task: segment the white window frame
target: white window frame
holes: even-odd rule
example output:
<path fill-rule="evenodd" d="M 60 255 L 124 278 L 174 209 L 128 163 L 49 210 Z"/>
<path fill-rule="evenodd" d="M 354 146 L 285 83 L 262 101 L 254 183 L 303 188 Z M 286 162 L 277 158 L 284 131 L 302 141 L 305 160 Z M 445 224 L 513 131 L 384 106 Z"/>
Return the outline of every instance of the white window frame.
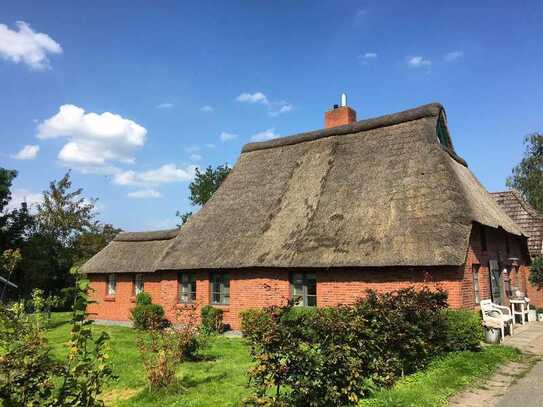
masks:
<path fill-rule="evenodd" d="M 145 292 L 144 291 L 144 275 L 141 273 L 137 273 L 134 275 L 133 286 L 133 292 L 136 297 L 139 293 Z"/>
<path fill-rule="evenodd" d="M 107 295 L 110 296 L 115 296 L 116 294 L 116 282 L 117 284 L 116 274 L 111 273 L 113 274 L 108 274 L 107 281 Z"/>

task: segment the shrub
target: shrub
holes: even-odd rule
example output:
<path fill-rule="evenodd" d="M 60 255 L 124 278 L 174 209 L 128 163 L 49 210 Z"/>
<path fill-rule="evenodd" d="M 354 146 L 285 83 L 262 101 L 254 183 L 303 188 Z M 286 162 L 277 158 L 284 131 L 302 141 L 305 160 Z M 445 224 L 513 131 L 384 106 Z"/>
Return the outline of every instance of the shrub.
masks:
<path fill-rule="evenodd" d="M 174 381 L 176 371 L 183 361 L 194 356 L 201 345 L 199 332 L 192 309 L 179 311 L 176 317 L 177 322 L 174 326 L 164 329 L 156 325 L 151 325 L 148 331 L 141 331 L 136 338 L 136 342 L 145 370 L 149 386 L 152 391 L 168 387 Z M 184 312 L 186 315 L 179 315 Z"/>
<path fill-rule="evenodd" d="M 76 296 L 77 291 L 75 287 L 68 287 L 60 290 L 60 297 L 59 306 L 54 310 L 61 311 L 66 311 L 71 310 L 72 307 Z"/>
<path fill-rule="evenodd" d="M 161 305 L 152 303 L 149 294 L 143 293 L 139 293 L 136 298 L 136 306 L 131 311 L 131 319 L 133 322 L 135 328 L 141 330 L 146 330 L 154 328 L 162 329 L 168 326 L 168 322 L 164 317 L 165 313 L 163 308 Z"/>
<path fill-rule="evenodd" d="M 0 398 L 6 406 L 27 405 L 38 405 L 51 397 L 54 387 L 54 374 L 58 373 L 59 365 L 53 362 L 49 354 L 50 348 L 44 336 L 44 330 L 38 319 L 24 313 L 24 308 L 20 303 L 11 308 L 1 305 L 0 312 L 0 366 Z"/>
<path fill-rule="evenodd" d="M 256 389 L 255 395 L 245 401 L 247 405 L 282 405 L 305 406 L 353 405 L 379 387 L 391 385 L 399 376 L 413 372 L 423 367 L 434 357 L 444 352 L 447 338 L 447 324 L 442 311 L 446 306 L 446 294 L 442 291 L 433 292 L 427 289 L 416 291 L 412 288 L 386 294 L 378 294 L 370 290 L 366 299 L 359 301 L 355 305 L 313 310 L 297 310 L 290 301 L 285 307 L 270 307 L 261 311 L 245 311 L 242 317 L 242 329 L 250 345 L 252 355 L 257 364 L 248 372 Z"/>
<path fill-rule="evenodd" d="M 532 262 L 530 269 L 529 278 L 531 284 L 540 290 L 543 289 L 543 256 L 537 256 Z"/>
<path fill-rule="evenodd" d="M 91 327 L 92 321 L 87 319 L 86 307 L 91 303 L 88 293 L 90 289 L 88 280 L 77 277 L 76 284 L 76 293 L 72 313 L 70 339 L 68 344 L 69 350 L 66 361 L 62 369 L 61 379 L 62 383 L 57 396 L 54 405 L 99 407 L 105 405 L 100 398 L 104 383 L 115 378 L 108 360 L 108 348 L 109 336 L 106 332 L 102 332 L 94 339 Z"/>
<path fill-rule="evenodd" d="M 148 305 L 152 304 L 152 298 L 149 293 L 143 292 L 141 292 L 136 295 L 136 304 L 139 305 Z"/>
<path fill-rule="evenodd" d="M 446 350 L 450 352 L 470 350 L 472 351 L 480 349 L 480 345 L 483 339 L 483 332 L 481 319 L 478 313 L 468 310 L 460 310 L 446 309 L 443 312 L 447 322 L 447 331 Z"/>
<path fill-rule="evenodd" d="M 95 339 L 91 330 L 91 321 L 87 320 L 85 310 L 90 301 L 88 295 L 89 285 L 88 281 L 78 279 L 71 323 L 72 327 L 71 331 L 68 354 L 65 360 L 54 362 L 49 355 L 50 347 L 45 338 L 42 310 L 46 303 L 40 291 L 33 291 L 30 307 L 35 314 L 26 314 L 23 303 L 18 303 L 10 308 L 0 305 L 0 377 L 0 398 L 5 406 L 86 406 L 91 407 L 104 406 L 100 397 L 104 382 L 114 377 L 107 359 L 106 349 L 108 337 L 104 332 Z"/>
<path fill-rule="evenodd" d="M 224 313 L 222 309 L 217 308 L 207 305 L 201 308 L 201 319 L 202 329 L 205 333 L 209 334 L 216 333 L 222 333 L 225 328 L 223 321 Z"/>

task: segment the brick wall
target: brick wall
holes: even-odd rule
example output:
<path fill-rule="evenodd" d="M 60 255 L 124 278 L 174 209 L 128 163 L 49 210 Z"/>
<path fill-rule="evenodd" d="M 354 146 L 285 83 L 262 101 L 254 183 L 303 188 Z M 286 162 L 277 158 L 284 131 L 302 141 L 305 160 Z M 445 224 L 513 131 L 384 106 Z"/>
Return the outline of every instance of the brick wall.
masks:
<path fill-rule="evenodd" d="M 440 287 L 448 291 L 450 307 L 476 308 L 472 269 L 474 264 L 479 264 L 479 282 L 481 299 L 491 298 L 488 263 L 491 258 L 504 262 L 511 257 L 519 258 L 520 270 L 512 275 L 512 283 L 524 289 L 526 287 L 527 257 L 522 239 L 509 235 L 506 245 L 505 232 L 485 227 L 487 250 L 481 248 L 481 226 L 474 225 L 467 254 L 465 267 L 412 267 L 319 269 L 311 271 L 317 276 L 317 306 L 329 306 L 351 303 L 364 295 L 367 289 L 373 289 L 379 292 L 391 291 L 411 286 L 419 287 L 428 286 L 434 289 Z M 216 306 L 223 309 L 225 322 L 235 329 L 239 329 L 239 312 L 245 309 L 285 303 L 290 294 L 289 273 L 288 269 L 247 269 L 230 271 L 230 304 L 226 306 Z M 92 318 L 111 320 L 128 320 L 129 311 L 134 305 L 132 276 L 128 274 L 120 274 L 117 278 L 117 292 L 115 298 L 106 298 L 106 275 L 90 275 L 91 283 L 96 292 L 92 295 L 99 302 L 88 308 Z M 169 271 L 144 274 L 144 290 L 152 295 L 153 302 L 163 305 L 168 317 L 173 320 L 176 308 L 183 308 L 177 304 L 178 294 L 177 273 Z M 197 285 L 196 303 L 199 306 L 210 303 L 209 271 L 196 271 Z M 543 305 L 542 292 L 535 292 L 528 287 L 528 294 L 534 303 Z"/>

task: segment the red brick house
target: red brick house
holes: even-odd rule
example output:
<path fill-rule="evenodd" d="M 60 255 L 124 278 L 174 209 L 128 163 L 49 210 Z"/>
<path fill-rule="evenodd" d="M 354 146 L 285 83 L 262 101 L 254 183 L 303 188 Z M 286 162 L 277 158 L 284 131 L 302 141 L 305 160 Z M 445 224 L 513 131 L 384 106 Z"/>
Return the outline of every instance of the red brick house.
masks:
<path fill-rule="evenodd" d="M 519 192 L 514 190 L 499 192 L 494 192 L 490 194 L 508 215 L 512 219 L 517 223 L 527 236 L 529 236 L 528 241 L 529 252 L 532 259 L 543 254 L 543 215 L 535 210 L 529 203 L 525 201 Z M 543 309 L 543 294 L 535 288 L 528 284 L 526 292 L 532 303 Z"/>
<path fill-rule="evenodd" d="M 347 106 L 337 107 L 326 113 L 326 129 L 245 145 L 233 169 L 211 200 L 179 230 L 141 233 L 121 233 L 113 242 L 84 265 L 83 270 L 91 280 L 96 302 L 88 309 L 94 319 L 127 320 L 137 290 L 144 289 L 172 315 L 174 309 L 188 303 L 211 304 L 225 310 L 225 322 L 239 329 L 239 312 L 244 309 L 280 303 L 291 296 L 300 297 L 304 305 L 327 306 L 353 302 L 370 288 L 385 291 L 413 285 L 446 288 L 451 307 L 475 308 L 480 299 L 490 298 L 505 304 L 513 286 L 525 287 L 528 261 L 527 240 L 520 228 L 505 214 L 456 153 L 447 128 L 445 111 L 440 104 L 431 104 L 402 112 L 356 122 L 356 112 Z"/>

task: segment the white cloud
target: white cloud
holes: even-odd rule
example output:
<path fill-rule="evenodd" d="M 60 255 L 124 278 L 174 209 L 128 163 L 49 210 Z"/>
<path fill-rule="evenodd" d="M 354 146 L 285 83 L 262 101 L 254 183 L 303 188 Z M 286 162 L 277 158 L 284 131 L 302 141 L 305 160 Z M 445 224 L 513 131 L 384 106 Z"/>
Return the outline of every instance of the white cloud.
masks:
<path fill-rule="evenodd" d="M 423 58 L 425 57 L 419 56 L 415 56 L 408 58 L 408 65 L 412 67 L 418 68 L 419 67 L 429 67 L 432 62 L 428 59 Z"/>
<path fill-rule="evenodd" d="M 371 61 L 375 61 L 377 59 L 378 55 L 377 53 L 373 52 L 367 52 L 358 56 L 358 60 L 363 64 L 366 65 L 370 63 Z"/>
<path fill-rule="evenodd" d="M 191 154 L 189 158 L 191 159 L 189 160 L 195 161 L 199 161 L 203 159 L 203 156 L 199 154 L 193 153 L 195 154 Z"/>
<path fill-rule="evenodd" d="M 156 105 L 157 110 L 158 109 L 168 109 L 173 107 L 174 105 L 171 103 L 169 103 L 165 102 L 167 103 L 163 103 Z"/>
<path fill-rule="evenodd" d="M 215 148 L 216 146 L 214 144 L 210 143 L 206 144 L 205 143 L 205 147 L 211 149 Z"/>
<path fill-rule="evenodd" d="M 268 113 L 270 116 L 275 117 L 279 116 L 280 114 L 285 113 L 292 111 L 293 107 L 292 104 L 289 104 L 285 102 L 280 102 L 276 103 L 277 107 L 271 107 L 271 109 Z"/>
<path fill-rule="evenodd" d="M 275 129 L 271 128 L 264 131 L 259 132 L 251 136 L 251 140 L 257 142 L 270 140 L 275 138 L 280 137 L 280 135 L 275 133 Z"/>
<path fill-rule="evenodd" d="M 453 51 L 448 53 L 444 55 L 444 60 L 447 62 L 451 62 L 456 60 L 460 58 L 464 55 L 463 51 L 462 51 L 456 50 L 458 51 Z"/>
<path fill-rule="evenodd" d="M 12 158 L 22 160 L 31 160 L 35 159 L 40 149 L 39 145 L 25 145 L 22 149 L 15 154 L 11 156 Z"/>
<path fill-rule="evenodd" d="M 46 34 L 34 32 L 28 24 L 19 20 L 16 24 L 18 31 L 11 30 L 6 24 L 0 24 L 0 56 L 7 60 L 10 60 L 16 63 L 22 62 L 27 64 L 33 69 L 40 70 L 45 69 L 50 67 L 47 54 L 59 54 L 63 52 L 62 48 L 59 44 Z"/>
<path fill-rule="evenodd" d="M 254 93 L 243 93 L 239 95 L 236 99 L 238 102 L 255 103 L 261 103 L 266 105 L 269 104 L 268 98 L 267 97 L 264 93 L 260 92 L 256 92 Z"/>
<path fill-rule="evenodd" d="M 289 112 L 293 110 L 293 105 L 285 101 L 277 101 L 279 102 L 270 101 L 264 93 L 260 92 L 253 93 L 242 93 L 235 99 L 239 102 L 243 102 L 253 104 L 258 103 L 262 104 L 266 106 L 268 110 L 268 114 L 273 117 L 275 117 L 283 113 Z"/>
<path fill-rule="evenodd" d="M 237 138 L 238 136 L 238 135 L 226 132 L 221 132 L 219 136 L 220 139 L 223 143 Z"/>
<path fill-rule="evenodd" d="M 35 206 L 43 201 L 43 194 L 39 193 L 32 192 L 25 189 L 15 189 L 11 191 L 11 199 L 7 206 L 7 210 L 12 210 L 20 208 L 21 204 L 25 201 L 31 210 L 36 207 Z"/>
<path fill-rule="evenodd" d="M 243 93 L 236 98 L 237 102 L 250 103 L 250 104 L 259 103 L 265 105 L 268 109 L 268 114 L 273 117 L 276 117 L 283 113 L 292 112 L 293 105 L 283 100 L 279 102 L 271 102 L 268 98 L 264 93 L 260 92 L 256 92 L 254 93 Z"/>
<path fill-rule="evenodd" d="M 203 112 L 214 112 L 214 108 L 212 106 L 207 105 L 203 106 L 200 110 Z"/>
<path fill-rule="evenodd" d="M 182 182 L 191 181 L 194 177 L 196 166 L 190 165 L 184 168 L 179 168 L 174 164 L 165 164 L 158 168 L 153 170 L 138 172 L 132 170 L 116 173 L 113 178 L 113 183 L 119 185 L 124 185 L 147 186 L 169 183 Z"/>
<path fill-rule="evenodd" d="M 127 194 L 128 197 L 133 199 L 162 198 L 163 196 L 160 192 L 152 189 L 141 189 L 143 190 L 138 190 Z"/>
<path fill-rule="evenodd" d="M 133 163 L 135 150 L 143 146 L 146 139 L 147 130 L 135 122 L 119 115 L 108 112 L 100 113 L 85 113 L 84 109 L 70 104 L 61 106 L 58 113 L 38 125 L 37 137 L 41 139 L 48 139 L 66 137 L 69 141 L 63 146 L 58 155 L 59 160 L 64 164 L 73 165 L 88 172 L 101 172 L 105 169 L 115 169 L 110 162 Z"/>

